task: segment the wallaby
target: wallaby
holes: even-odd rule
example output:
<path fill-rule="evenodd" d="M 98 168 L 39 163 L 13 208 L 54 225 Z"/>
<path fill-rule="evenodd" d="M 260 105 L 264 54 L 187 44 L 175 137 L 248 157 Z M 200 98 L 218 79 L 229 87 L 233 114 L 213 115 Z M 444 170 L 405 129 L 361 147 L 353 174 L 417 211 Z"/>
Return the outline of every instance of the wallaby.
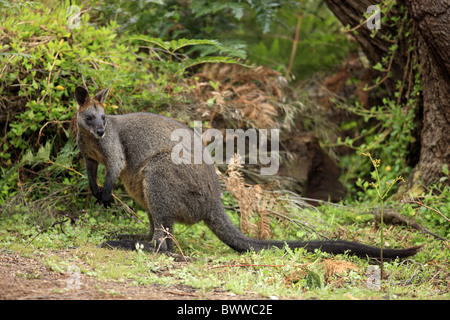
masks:
<path fill-rule="evenodd" d="M 213 164 L 175 164 L 171 159 L 171 152 L 177 142 L 171 141 L 171 135 L 174 130 L 182 128 L 193 131 L 180 123 L 167 117 L 149 113 L 136 113 L 120 115 L 105 115 L 104 103 L 110 88 L 99 91 L 92 99 L 84 87 L 76 87 L 74 96 L 78 106 L 76 117 L 77 133 L 77 143 L 85 162 L 90 188 L 94 196 L 107 208 L 113 202 L 112 191 L 116 181 L 120 177 L 128 193 L 140 204 L 147 209 L 150 226 L 150 231 L 145 241 L 139 241 L 145 250 L 170 252 L 174 249 L 171 239 L 165 236 L 165 232 L 172 232 L 173 223 L 193 224 L 202 221 L 215 233 L 220 240 L 238 252 L 253 250 L 257 251 L 274 247 L 282 248 L 286 245 L 292 248 L 304 248 L 308 251 L 320 250 L 333 254 L 347 253 L 362 257 L 380 258 L 379 248 L 348 241 L 272 241 L 248 238 L 236 227 L 225 212 L 221 199 L 219 181 Z M 407 249 L 383 249 L 383 257 L 387 259 L 403 258 L 415 254 L 421 247 L 412 247 Z M 136 238 L 131 238 L 105 242 L 111 246 L 135 250 Z M 99 162 L 106 167 L 105 181 L 101 189 L 97 184 L 97 171 Z"/>

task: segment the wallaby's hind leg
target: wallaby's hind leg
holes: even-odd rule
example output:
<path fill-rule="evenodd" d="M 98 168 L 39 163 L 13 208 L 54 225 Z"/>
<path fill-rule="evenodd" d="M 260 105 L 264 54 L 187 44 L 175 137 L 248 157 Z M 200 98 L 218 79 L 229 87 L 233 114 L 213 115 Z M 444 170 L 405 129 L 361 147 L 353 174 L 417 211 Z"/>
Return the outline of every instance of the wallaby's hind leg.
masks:
<path fill-rule="evenodd" d="M 130 250 L 135 250 L 138 243 L 144 251 L 159 252 L 173 252 L 173 242 L 169 235 L 172 234 L 173 221 L 164 215 L 165 209 L 165 204 L 161 205 L 154 204 L 148 207 L 150 210 L 148 214 L 150 225 L 149 235 L 126 235 L 128 234 L 113 236 L 114 240 L 106 241 L 106 245 L 103 247 L 112 247 Z"/>
<path fill-rule="evenodd" d="M 173 252 L 173 242 L 170 236 L 172 234 L 173 226 L 173 221 L 168 217 L 164 213 L 166 208 L 163 204 L 162 206 L 155 203 L 155 202 L 148 201 L 153 204 L 150 205 L 149 220 L 153 220 L 154 228 L 153 237 L 152 239 L 156 250 L 163 252 Z"/>
<path fill-rule="evenodd" d="M 157 252 L 173 252 L 173 244 L 172 240 L 167 233 L 171 234 L 172 230 L 171 225 L 170 227 L 166 224 L 161 224 L 161 228 L 157 228 L 153 234 L 153 238 L 151 238 L 147 235 L 120 235 L 114 238 L 117 240 L 109 240 L 104 243 L 107 244 L 101 247 L 112 247 L 124 249 L 129 250 L 134 250 L 138 249 L 137 246 L 139 243 L 139 248 L 144 251 Z"/>
<path fill-rule="evenodd" d="M 143 182 L 144 197 L 147 203 L 149 218 L 153 221 L 154 231 L 153 240 L 157 249 L 164 252 L 173 252 L 173 247 L 172 234 L 174 221 L 179 221 L 189 224 L 189 219 L 191 208 L 186 205 L 186 197 L 192 198 L 195 193 L 185 192 L 189 194 L 180 193 L 180 181 L 186 183 L 188 179 L 179 168 L 170 161 L 170 154 L 158 154 L 152 158 L 142 172 L 144 177 Z"/>

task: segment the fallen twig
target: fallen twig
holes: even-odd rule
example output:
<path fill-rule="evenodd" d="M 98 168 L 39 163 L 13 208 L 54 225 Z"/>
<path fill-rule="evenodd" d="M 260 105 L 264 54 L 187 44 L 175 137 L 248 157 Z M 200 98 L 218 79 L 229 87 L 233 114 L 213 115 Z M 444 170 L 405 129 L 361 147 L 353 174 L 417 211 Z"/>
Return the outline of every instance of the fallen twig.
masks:
<path fill-rule="evenodd" d="M 418 205 L 424 207 L 437 213 L 443 217 L 446 221 L 450 222 L 450 219 L 443 215 L 438 209 L 434 208 L 432 208 L 424 204 L 420 201 L 416 200 L 409 200 L 408 202 L 417 204 Z"/>
<path fill-rule="evenodd" d="M 394 211 L 385 211 L 384 214 L 384 221 L 385 223 L 405 225 L 409 226 L 415 229 L 429 234 L 441 240 L 447 241 L 448 239 L 445 238 L 429 230 L 421 225 L 415 220 L 411 218 L 406 217 Z M 380 219 L 380 213 L 378 212 L 376 213 L 375 214 L 375 218 L 378 222 Z"/>
<path fill-rule="evenodd" d="M 232 264 L 228 265 L 224 265 L 209 267 L 209 269 L 212 269 L 232 267 L 273 267 L 278 268 L 286 266 L 286 264 L 279 265 L 261 264 Z"/>
<path fill-rule="evenodd" d="M 44 227 L 44 228 L 37 233 L 35 237 L 33 237 L 33 239 L 25 246 L 25 250 L 41 233 L 42 233 L 48 229 Z M 64 223 L 69 220 L 67 219 L 65 220 L 63 220 L 58 222 L 52 223 L 52 228 L 56 226 L 57 225 Z"/>
<path fill-rule="evenodd" d="M 166 234 L 166 238 L 169 238 L 173 240 L 180 251 L 181 253 L 181 255 L 186 263 L 187 265 L 188 263 L 188 262 L 177 240 L 176 239 L 167 229 L 163 228 L 162 228 L 163 232 Z M 158 250 L 159 252 L 159 247 Z"/>

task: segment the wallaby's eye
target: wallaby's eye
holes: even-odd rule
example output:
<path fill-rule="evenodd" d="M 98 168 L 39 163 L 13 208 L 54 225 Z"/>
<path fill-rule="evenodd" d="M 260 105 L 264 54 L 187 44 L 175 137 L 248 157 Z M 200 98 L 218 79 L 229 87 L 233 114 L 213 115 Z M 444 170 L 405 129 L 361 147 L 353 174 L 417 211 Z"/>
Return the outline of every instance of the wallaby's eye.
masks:
<path fill-rule="evenodd" d="M 93 120 L 93 116 L 91 115 L 87 115 L 85 119 L 88 123 L 89 122 Z"/>
<path fill-rule="evenodd" d="M 107 118 L 106 117 L 105 115 L 102 115 L 101 118 L 103 121 Z"/>

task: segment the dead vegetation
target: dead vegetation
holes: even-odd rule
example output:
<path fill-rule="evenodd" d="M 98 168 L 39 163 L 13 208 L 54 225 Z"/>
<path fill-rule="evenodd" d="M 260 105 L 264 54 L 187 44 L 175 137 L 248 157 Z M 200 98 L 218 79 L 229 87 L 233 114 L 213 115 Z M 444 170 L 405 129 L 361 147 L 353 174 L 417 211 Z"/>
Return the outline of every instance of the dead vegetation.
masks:
<path fill-rule="evenodd" d="M 236 120 L 240 122 L 240 127 L 244 124 L 259 128 L 274 128 L 282 125 L 278 120 L 285 112 L 281 104 L 286 101 L 286 95 L 287 81 L 277 72 L 264 66 L 252 67 L 246 67 L 235 64 L 211 64 L 204 66 L 200 72 L 191 77 L 189 83 L 194 85 L 193 95 L 203 105 L 196 110 L 203 119 L 209 120 L 211 126 L 220 125 L 219 116 L 226 123 L 230 120 Z"/>
<path fill-rule="evenodd" d="M 274 207 L 279 207 L 277 199 L 274 195 L 270 185 L 265 186 L 257 185 L 247 185 L 242 175 L 239 171 L 240 166 L 240 157 L 237 153 L 228 166 L 227 175 L 222 176 L 225 181 L 226 188 L 239 204 L 241 217 L 241 230 L 246 233 L 254 237 L 265 239 L 271 238 L 273 234 L 272 229 L 272 224 L 269 218 L 271 211 L 277 209 Z"/>

